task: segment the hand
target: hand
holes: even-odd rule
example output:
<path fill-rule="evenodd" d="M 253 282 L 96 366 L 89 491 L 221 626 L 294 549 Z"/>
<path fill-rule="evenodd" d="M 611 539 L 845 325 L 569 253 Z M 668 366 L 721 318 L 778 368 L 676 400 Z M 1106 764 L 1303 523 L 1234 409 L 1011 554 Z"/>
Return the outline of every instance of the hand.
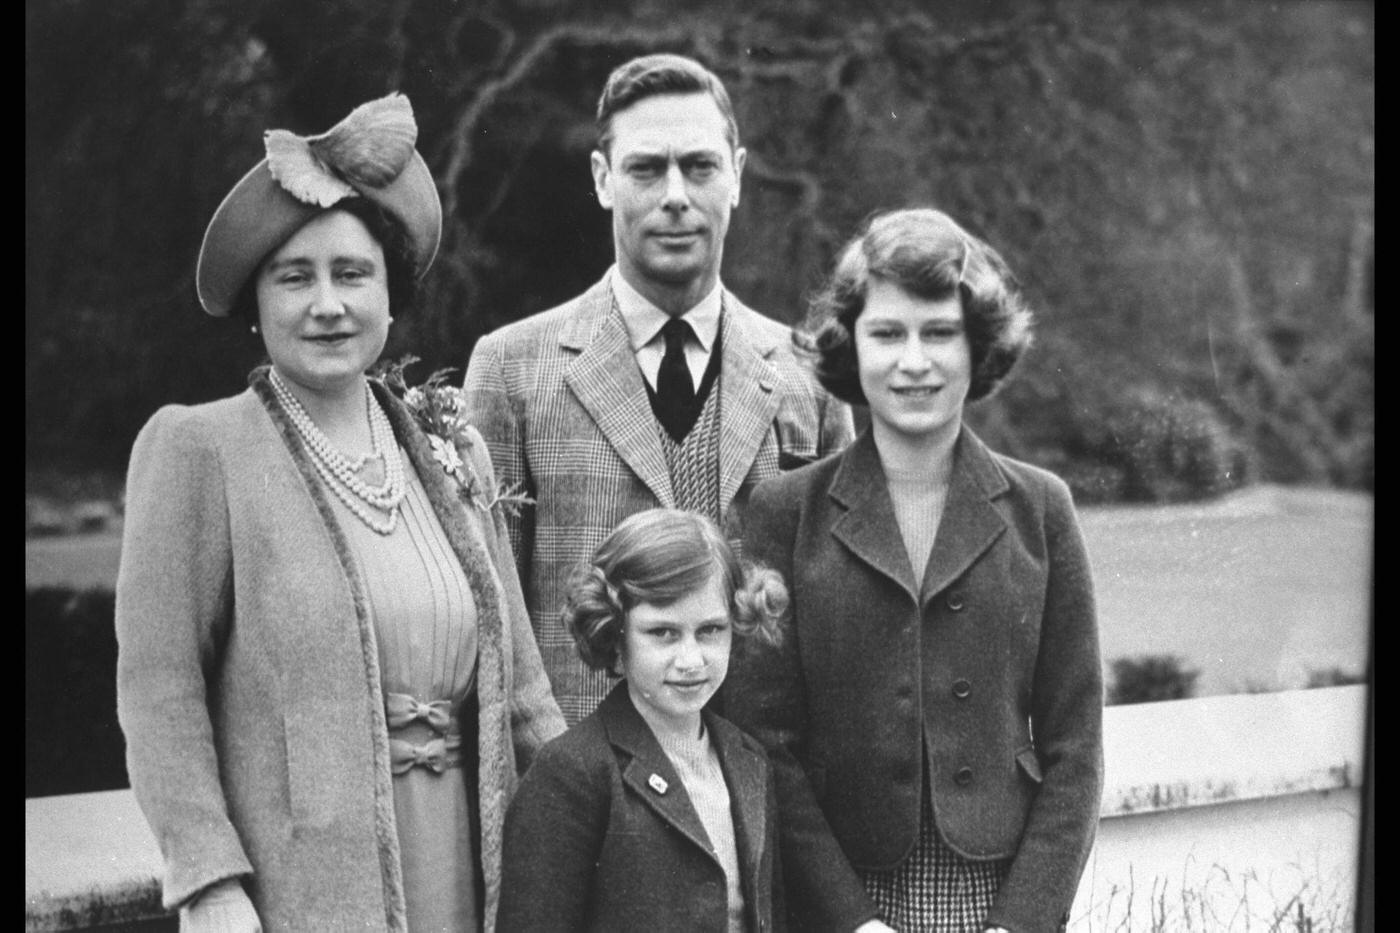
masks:
<path fill-rule="evenodd" d="M 234 877 L 212 884 L 180 910 L 179 927 L 181 933 L 262 933 L 263 929 L 255 910 L 240 881 Z"/>
<path fill-rule="evenodd" d="M 873 919 L 863 923 L 857 927 L 854 933 L 898 933 L 893 929 L 878 919 Z"/>

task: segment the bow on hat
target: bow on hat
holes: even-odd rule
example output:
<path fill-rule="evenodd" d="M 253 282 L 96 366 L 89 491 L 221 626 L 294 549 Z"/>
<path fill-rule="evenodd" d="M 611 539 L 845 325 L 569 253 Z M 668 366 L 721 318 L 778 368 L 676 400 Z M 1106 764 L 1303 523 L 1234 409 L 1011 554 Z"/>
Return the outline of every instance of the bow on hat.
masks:
<path fill-rule="evenodd" d="M 400 221 L 407 236 L 406 250 L 416 278 L 425 274 L 437 253 L 442 231 L 442 207 L 431 172 L 415 148 L 417 129 L 409 99 L 397 92 L 361 105 L 324 134 L 305 136 L 277 128 L 264 133 L 266 155 L 227 194 L 207 226 L 196 269 L 196 289 L 203 308 L 213 316 L 229 315 L 243 287 L 265 257 L 321 212 L 351 197 L 365 197 Z"/>
<path fill-rule="evenodd" d="M 414 152 L 417 129 L 409 99 L 398 92 L 358 106 L 348 116 L 325 133 L 304 137 L 286 130 L 276 129 L 265 131 L 264 139 L 269 171 L 281 186 L 300 201 L 328 208 L 344 198 L 358 195 L 357 186 L 379 189 L 386 186 L 400 175 L 407 166 Z"/>

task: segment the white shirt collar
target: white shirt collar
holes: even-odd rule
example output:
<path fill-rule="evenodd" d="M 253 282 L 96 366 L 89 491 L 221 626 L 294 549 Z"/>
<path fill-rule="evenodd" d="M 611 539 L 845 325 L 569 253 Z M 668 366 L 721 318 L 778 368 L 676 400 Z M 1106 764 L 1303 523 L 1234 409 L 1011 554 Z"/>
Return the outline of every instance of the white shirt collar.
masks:
<path fill-rule="evenodd" d="M 670 317 L 627 283 L 615 264 L 609 271 L 611 286 L 629 336 L 630 343 L 634 352 L 658 338 L 661 329 Z M 681 316 L 691 327 L 700 345 L 707 354 L 711 350 L 718 331 L 722 301 L 722 287 L 717 279 L 714 289 Z"/>

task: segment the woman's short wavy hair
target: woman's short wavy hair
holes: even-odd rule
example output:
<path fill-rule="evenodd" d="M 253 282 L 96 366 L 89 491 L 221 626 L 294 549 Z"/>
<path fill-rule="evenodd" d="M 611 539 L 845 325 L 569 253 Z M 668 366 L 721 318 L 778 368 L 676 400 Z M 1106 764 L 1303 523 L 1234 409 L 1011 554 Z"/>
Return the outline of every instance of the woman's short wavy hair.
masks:
<path fill-rule="evenodd" d="M 779 626 L 790 602 L 787 589 L 778 572 L 741 560 L 712 520 L 699 514 L 675 509 L 655 508 L 636 513 L 621 522 L 595 551 L 592 558 L 575 569 L 569 581 L 561 620 L 574 639 L 580 656 L 587 666 L 619 676 L 626 615 L 640 603 L 667 606 L 704 588 L 717 574 L 727 599 L 735 635 L 778 644 Z"/>
<path fill-rule="evenodd" d="M 1031 342 L 1032 314 L 1021 293 L 1020 284 L 999 253 L 940 210 L 917 208 L 875 214 L 841 250 L 831 277 L 811 301 L 805 327 L 793 332 L 794 343 L 812 359 L 818 381 L 836 397 L 851 404 L 868 404 L 860 385 L 854 337 L 855 322 L 864 309 L 871 279 L 889 282 L 922 299 L 941 300 L 959 294 L 971 353 L 972 371 L 968 402 L 987 397 L 997 389 Z"/>

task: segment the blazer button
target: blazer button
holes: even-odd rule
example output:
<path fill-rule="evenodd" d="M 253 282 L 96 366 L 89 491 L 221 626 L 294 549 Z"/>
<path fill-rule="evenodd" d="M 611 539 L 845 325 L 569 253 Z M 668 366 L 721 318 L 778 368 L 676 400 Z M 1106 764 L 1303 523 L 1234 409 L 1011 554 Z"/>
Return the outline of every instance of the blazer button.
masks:
<path fill-rule="evenodd" d="M 954 782 L 960 786 L 966 786 L 971 783 L 973 776 L 972 768 L 964 767 L 958 770 L 954 776 Z"/>
<path fill-rule="evenodd" d="M 952 694 L 958 699 L 965 699 L 970 695 L 971 689 L 970 683 L 964 679 L 960 679 L 955 681 L 952 687 Z"/>
<path fill-rule="evenodd" d="M 956 612 L 964 610 L 964 604 L 963 595 L 959 592 L 950 592 L 946 597 L 945 603 L 949 609 Z"/>

